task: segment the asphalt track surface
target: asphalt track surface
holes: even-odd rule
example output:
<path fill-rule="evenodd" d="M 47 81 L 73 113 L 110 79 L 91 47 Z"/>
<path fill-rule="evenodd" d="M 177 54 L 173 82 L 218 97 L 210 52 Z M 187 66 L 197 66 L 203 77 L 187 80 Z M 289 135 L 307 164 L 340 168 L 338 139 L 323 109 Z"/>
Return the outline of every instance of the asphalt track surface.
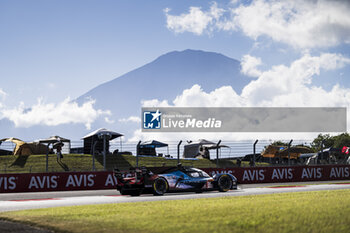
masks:
<path fill-rule="evenodd" d="M 238 190 L 234 190 L 222 193 L 217 191 L 205 192 L 200 194 L 191 192 L 185 193 L 169 193 L 162 196 L 155 196 L 147 194 L 137 197 L 123 196 L 115 190 L 74 191 L 58 192 L 21 193 L 7 194 L 0 194 L 0 212 L 14 211 L 19 210 L 69 206 L 97 204 L 126 203 L 131 202 L 155 201 L 178 200 L 204 198 L 224 197 L 229 196 L 241 196 L 267 194 L 294 192 L 317 191 L 327 190 L 350 189 L 350 180 L 348 181 L 340 181 L 336 185 L 334 181 L 318 182 L 300 182 L 277 184 L 262 184 L 240 185 Z M 307 185 L 309 184 L 318 184 L 316 185 Z M 277 187 L 282 184 L 284 186 Z"/>

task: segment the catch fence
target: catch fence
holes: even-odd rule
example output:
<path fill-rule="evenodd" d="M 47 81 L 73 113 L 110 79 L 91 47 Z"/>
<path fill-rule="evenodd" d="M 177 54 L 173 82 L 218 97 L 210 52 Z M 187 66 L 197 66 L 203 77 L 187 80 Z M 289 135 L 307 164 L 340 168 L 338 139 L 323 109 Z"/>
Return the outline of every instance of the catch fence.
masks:
<path fill-rule="evenodd" d="M 253 147 L 255 140 L 232 141 L 228 141 L 222 140 L 220 145 L 224 145 L 229 146 L 220 148 L 219 153 L 220 153 L 219 158 L 223 159 L 241 157 L 245 155 L 253 153 Z M 134 155 L 136 155 L 137 141 L 131 142 L 129 141 L 125 142 L 118 139 L 110 141 L 110 146 L 109 150 L 112 154 L 116 149 L 120 152 L 130 152 Z M 168 147 L 157 148 L 157 153 L 164 156 L 169 155 L 173 157 L 177 157 L 177 146 L 180 141 L 167 141 Z M 62 154 L 74 153 L 78 152 L 78 154 L 82 153 L 83 141 L 79 140 L 71 141 L 70 145 L 65 144 L 62 150 Z M 259 140 L 256 146 L 256 153 L 258 154 L 262 152 L 266 146 L 270 145 L 274 140 Z M 13 151 L 15 147 L 15 144 L 11 142 L 4 142 L 0 145 L 0 149 L 9 151 Z M 294 140 L 292 145 L 305 145 L 309 146 L 312 141 L 310 140 Z M 188 144 L 188 141 L 183 141 L 180 147 L 180 158 L 183 155 L 184 145 Z M 216 151 L 210 151 L 210 158 L 215 160 L 216 156 Z M 287 144 L 290 142 L 288 141 L 280 141 Z M 217 143 L 217 141 L 213 141 L 211 142 Z"/>
<path fill-rule="evenodd" d="M 177 157 L 179 152 L 181 161 L 184 165 L 202 168 L 218 167 L 219 168 L 266 166 L 271 166 L 306 165 L 305 160 L 301 160 L 299 163 L 287 161 L 286 159 L 272 162 L 272 160 L 259 160 L 261 152 L 274 141 L 268 140 L 221 141 L 219 145 L 224 146 L 217 150 L 209 150 L 209 154 L 210 160 L 206 159 L 183 159 L 184 147 L 190 142 L 186 141 L 182 142 L 178 149 L 179 141 L 169 141 L 167 147 L 156 148 L 156 156 L 136 156 L 138 142 L 127 142 L 117 139 L 110 141 L 109 154 L 104 158 L 103 154 L 99 153 L 92 155 L 82 154 L 83 141 L 72 141 L 69 145 L 65 145 L 62 159 L 57 158 L 56 154 L 42 155 L 18 156 L 9 155 L 5 156 L 0 156 L 0 173 L 19 173 L 52 172 L 67 172 L 96 171 L 112 170 L 116 168 L 121 169 L 127 169 L 131 166 L 146 166 L 150 167 L 169 166 L 176 166 L 178 162 Z M 291 141 L 280 141 L 286 145 L 291 142 L 290 147 L 298 145 L 310 146 L 312 140 L 295 140 Z M 0 146 L 1 150 L 13 151 L 16 144 L 9 142 L 3 142 Z M 344 156 L 344 160 L 332 162 L 324 160 L 323 164 L 345 164 L 348 162 Z M 312 164 L 320 164 L 321 162 L 317 161 Z M 255 156 L 253 156 L 254 152 L 254 143 L 255 145 Z M 117 150 L 120 153 L 112 153 Z M 285 150 L 289 146 L 284 146 Z M 70 156 L 66 154 L 70 152 Z M 126 154 L 128 156 L 121 156 Z M 211 142 L 218 143 L 216 141 Z"/>

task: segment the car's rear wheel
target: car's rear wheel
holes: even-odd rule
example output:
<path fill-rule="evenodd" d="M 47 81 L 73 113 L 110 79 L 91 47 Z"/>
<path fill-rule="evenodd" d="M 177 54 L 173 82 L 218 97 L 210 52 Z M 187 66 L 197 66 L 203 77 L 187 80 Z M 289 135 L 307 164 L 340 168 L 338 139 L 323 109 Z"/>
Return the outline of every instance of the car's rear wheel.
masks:
<path fill-rule="evenodd" d="M 125 189 L 124 188 L 123 186 L 120 191 L 120 194 L 123 195 L 129 195 L 130 193 L 130 191 Z"/>
<path fill-rule="evenodd" d="M 164 194 L 168 189 L 168 184 L 166 180 L 164 178 L 160 177 L 156 179 L 155 178 L 153 185 L 153 194 L 156 195 L 164 195 Z"/>
<path fill-rule="evenodd" d="M 129 191 L 131 196 L 140 196 L 142 192 L 142 189 L 136 189 L 138 190 L 133 190 Z"/>
<path fill-rule="evenodd" d="M 220 192 L 225 192 L 229 191 L 232 187 L 233 184 L 232 181 L 231 177 L 227 176 L 229 175 L 221 175 L 218 180 L 218 187 Z"/>

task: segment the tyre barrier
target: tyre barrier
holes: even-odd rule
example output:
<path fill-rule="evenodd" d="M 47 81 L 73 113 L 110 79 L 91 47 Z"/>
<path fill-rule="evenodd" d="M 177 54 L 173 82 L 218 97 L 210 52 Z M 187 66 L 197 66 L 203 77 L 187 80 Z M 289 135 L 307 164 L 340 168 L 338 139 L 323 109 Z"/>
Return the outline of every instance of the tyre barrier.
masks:
<path fill-rule="evenodd" d="M 14 174 L 0 174 L 0 193 L 25 192 L 65 191 L 82 190 L 115 189 L 116 179 L 113 175 L 113 172 L 61 172 L 59 173 L 36 173 Z M 234 175 L 237 179 L 239 184 L 264 183 L 315 181 L 338 180 L 346 180 L 350 179 L 350 165 L 324 165 L 320 166 L 305 166 L 283 167 L 260 167 L 238 168 L 228 168 L 224 169 L 216 168 L 206 168 L 202 169 L 212 176 L 219 173 L 226 173 Z M 126 173 L 125 176 L 131 175 Z M 160 168 L 152 168 L 156 170 Z"/>

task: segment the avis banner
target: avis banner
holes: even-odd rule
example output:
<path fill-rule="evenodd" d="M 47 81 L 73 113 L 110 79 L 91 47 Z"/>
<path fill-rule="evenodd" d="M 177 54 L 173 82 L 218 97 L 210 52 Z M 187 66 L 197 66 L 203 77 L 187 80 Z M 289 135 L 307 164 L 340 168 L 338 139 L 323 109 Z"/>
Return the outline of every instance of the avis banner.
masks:
<path fill-rule="evenodd" d="M 116 185 L 116 180 L 112 172 L 64 172 L 60 173 L 43 173 L 21 174 L 0 174 L 0 193 L 21 192 L 33 192 L 56 191 L 88 190 L 109 189 L 114 189 Z M 212 176 L 219 173 L 229 173 L 233 175 L 237 178 L 239 184 L 260 183 L 288 182 L 311 181 L 338 180 L 343 180 L 350 179 L 350 165 L 326 165 L 322 166 L 309 166 L 287 167 L 266 167 L 244 168 L 229 168 L 225 169 L 211 168 L 202 169 Z M 132 174 L 124 174 L 129 177 Z"/>

